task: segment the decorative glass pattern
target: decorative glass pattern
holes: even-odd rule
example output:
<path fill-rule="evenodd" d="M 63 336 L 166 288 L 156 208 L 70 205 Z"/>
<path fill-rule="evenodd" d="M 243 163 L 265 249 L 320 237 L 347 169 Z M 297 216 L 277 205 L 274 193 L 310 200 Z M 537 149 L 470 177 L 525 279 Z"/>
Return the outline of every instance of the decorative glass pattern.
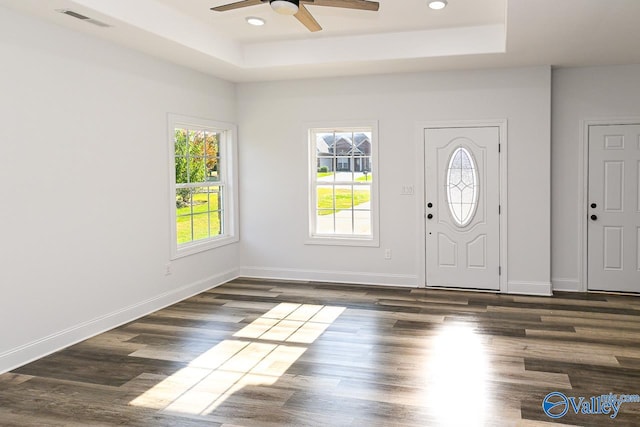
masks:
<path fill-rule="evenodd" d="M 477 208 L 478 196 L 479 191 L 477 166 L 470 152 L 465 147 L 459 147 L 452 153 L 447 170 L 446 183 L 446 192 L 448 199 L 448 205 L 455 223 L 458 227 L 463 227 L 469 224 L 473 218 Z"/>

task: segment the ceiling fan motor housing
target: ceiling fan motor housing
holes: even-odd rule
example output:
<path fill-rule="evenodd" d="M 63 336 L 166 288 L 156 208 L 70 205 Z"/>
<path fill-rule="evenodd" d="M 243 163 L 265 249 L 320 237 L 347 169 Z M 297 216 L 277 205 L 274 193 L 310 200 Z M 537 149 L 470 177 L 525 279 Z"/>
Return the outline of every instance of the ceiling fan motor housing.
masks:
<path fill-rule="evenodd" d="M 286 15 L 293 15 L 297 13 L 299 9 L 299 0 L 270 0 L 270 4 L 273 10 L 278 13 Z"/>

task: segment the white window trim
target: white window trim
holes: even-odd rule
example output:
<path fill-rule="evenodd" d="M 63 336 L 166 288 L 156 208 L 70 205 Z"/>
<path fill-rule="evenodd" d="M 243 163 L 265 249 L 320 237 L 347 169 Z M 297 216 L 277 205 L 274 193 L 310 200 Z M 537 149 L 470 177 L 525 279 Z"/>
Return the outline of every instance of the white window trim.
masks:
<path fill-rule="evenodd" d="M 234 243 L 239 240 L 238 190 L 237 191 L 238 173 L 237 148 L 237 127 L 234 123 L 223 122 L 169 113 L 168 118 L 168 131 L 167 135 L 168 145 L 170 191 L 169 196 L 170 227 L 171 233 L 171 260 L 187 256 Z M 178 246 L 177 239 L 176 208 L 176 190 L 174 132 L 176 126 L 183 126 L 195 129 L 214 129 L 222 132 L 224 136 L 220 144 L 222 155 L 222 166 L 226 173 L 226 179 L 224 184 L 223 215 L 224 232 L 222 235 Z"/>
<path fill-rule="evenodd" d="M 308 211 L 308 229 L 306 245 L 350 246 L 379 247 L 379 189 L 380 173 L 378 165 L 379 137 L 378 120 L 354 120 L 352 121 L 333 121 L 311 122 L 305 123 L 305 140 L 308 146 Z M 370 204 L 371 208 L 372 230 L 372 236 L 336 235 L 314 235 L 316 215 L 316 185 L 317 169 L 315 161 L 316 157 L 316 145 L 311 140 L 311 132 L 325 131 L 330 132 L 338 130 L 343 131 L 350 131 L 361 130 L 370 127 L 372 135 L 372 170 L 374 174 L 374 179 L 371 186 L 371 197 Z"/>

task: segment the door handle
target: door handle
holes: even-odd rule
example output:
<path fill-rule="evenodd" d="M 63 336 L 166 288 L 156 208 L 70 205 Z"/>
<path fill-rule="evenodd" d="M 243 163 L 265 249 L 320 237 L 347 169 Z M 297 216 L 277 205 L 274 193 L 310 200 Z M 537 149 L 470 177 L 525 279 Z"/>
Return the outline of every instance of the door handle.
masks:
<path fill-rule="evenodd" d="M 590 218 L 592 221 L 596 221 L 598 219 L 597 215 L 591 215 Z"/>
<path fill-rule="evenodd" d="M 598 206 L 597 205 L 596 203 L 591 203 L 590 207 L 594 209 Z"/>
<path fill-rule="evenodd" d="M 433 205 L 430 201 L 427 205 L 428 208 L 432 208 L 433 206 Z"/>
<path fill-rule="evenodd" d="M 433 217 L 433 215 L 432 214 L 428 214 L 427 217 L 428 219 L 432 219 Z"/>

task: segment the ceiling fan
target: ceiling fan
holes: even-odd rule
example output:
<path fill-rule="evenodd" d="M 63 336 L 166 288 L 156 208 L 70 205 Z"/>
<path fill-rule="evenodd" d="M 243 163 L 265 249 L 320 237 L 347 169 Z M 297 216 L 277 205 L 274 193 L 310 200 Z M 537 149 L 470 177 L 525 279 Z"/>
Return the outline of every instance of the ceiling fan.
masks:
<path fill-rule="evenodd" d="M 351 9 L 375 11 L 379 11 L 379 2 L 366 0 L 243 0 L 237 2 L 212 8 L 213 11 L 222 12 L 257 5 L 268 2 L 274 11 L 281 14 L 292 15 L 296 18 L 311 32 L 320 31 L 322 28 L 308 10 L 305 5 L 336 7 Z"/>

